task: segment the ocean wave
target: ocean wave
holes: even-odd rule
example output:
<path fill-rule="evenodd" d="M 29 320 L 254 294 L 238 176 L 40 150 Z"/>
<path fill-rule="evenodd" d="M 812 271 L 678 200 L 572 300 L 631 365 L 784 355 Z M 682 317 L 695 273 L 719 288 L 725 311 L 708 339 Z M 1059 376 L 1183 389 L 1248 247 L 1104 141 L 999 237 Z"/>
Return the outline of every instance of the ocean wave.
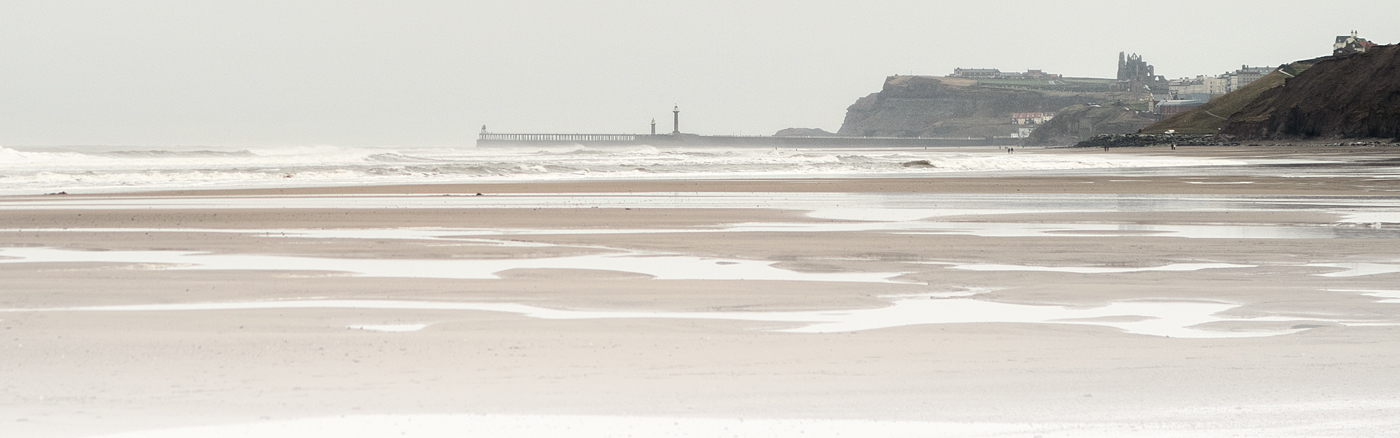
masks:
<path fill-rule="evenodd" d="M 1006 154 L 997 150 L 840 150 L 806 150 L 695 148 L 659 148 L 651 146 L 586 147 L 581 146 L 531 149 L 425 148 L 366 148 L 323 146 L 301 146 L 292 148 L 219 151 L 211 149 L 187 150 L 132 148 L 120 150 L 29 150 L 0 147 L 0 193 L 21 193 L 141 188 L 160 189 L 184 187 L 255 187 L 299 185 L 410 184 L 498 180 L 513 181 L 606 178 L 752 178 L 836 175 L 912 175 L 955 172 L 1024 171 L 1242 164 L 1220 159 L 1123 155 L 1065 154 Z"/>
<path fill-rule="evenodd" d="M 415 163 L 434 162 L 443 161 L 437 158 L 417 156 L 399 153 L 381 153 L 366 156 L 363 161 L 375 163 Z"/>
<path fill-rule="evenodd" d="M 0 165 L 10 166 L 37 163 L 47 163 L 82 160 L 89 160 L 95 158 L 80 153 L 64 152 L 21 151 L 4 147 L 0 147 Z"/>
<path fill-rule="evenodd" d="M 346 155 L 359 156 L 381 153 L 392 153 L 396 150 L 386 149 L 345 147 L 328 145 L 303 145 L 301 146 L 293 146 L 270 148 L 255 148 L 248 150 L 256 155 L 267 157 L 279 156 L 283 157 L 294 156 L 342 156 Z"/>
<path fill-rule="evenodd" d="M 653 146 L 646 145 L 592 146 L 574 145 L 556 149 L 554 148 L 538 150 L 538 154 L 562 156 L 601 156 L 624 155 L 658 155 L 663 153 L 661 150 Z"/>
<path fill-rule="evenodd" d="M 92 155 L 102 157 L 141 159 L 182 158 L 196 157 L 194 158 L 211 157 L 251 157 L 257 155 L 248 150 L 230 151 L 199 150 L 187 151 L 152 150 L 128 150 L 126 151 L 113 151 L 89 153 Z"/>

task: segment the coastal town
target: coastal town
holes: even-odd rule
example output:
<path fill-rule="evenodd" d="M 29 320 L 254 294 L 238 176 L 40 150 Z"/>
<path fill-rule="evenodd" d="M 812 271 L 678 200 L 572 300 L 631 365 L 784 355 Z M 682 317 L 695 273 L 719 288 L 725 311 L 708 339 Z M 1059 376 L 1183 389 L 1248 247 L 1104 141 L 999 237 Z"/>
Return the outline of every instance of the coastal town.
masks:
<path fill-rule="evenodd" d="M 1214 99 L 1247 86 L 1274 71 L 1277 67 L 1241 65 L 1239 69 L 1215 75 L 1201 75 L 1172 79 L 1155 74 L 1155 66 L 1146 63 L 1141 55 L 1120 52 L 1116 79 L 1075 78 L 1070 80 L 1059 74 L 1049 73 L 1039 69 L 1030 69 L 1023 72 L 1004 72 L 998 69 L 976 68 L 957 68 L 947 77 L 977 80 L 979 85 L 1002 86 L 1019 86 L 1027 88 L 1054 88 L 1072 83 L 1096 83 L 1105 91 L 1137 91 L 1150 93 L 1147 109 L 1141 112 L 1150 119 L 1160 121 L 1201 106 Z M 1359 36 L 1355 30 L 1348 35 L 1337 36 L 1332 48 L 1332 56 L 1362 53 L 1378 45 Z M 1017 112 L 1010 115 L 1012 125 L 1040 125 L 1054 118 L 1054 112 Z M 1015 135 L 1025 137 L 1030 129 L 1020 128 Z"/>
<path fill-rule="evenodd" d="M 1278 87 L 1322 60 L 1388 48 L 1371 42 L 1354 33 L 1335 37 L 1330 55 L 1273 66 L 1244 66 L 1218 74 L 1169 79 L 1138 53 L 1119 52 L 1116 75 L 1111 78 L 1073 77 L 1041 69 L 1009 71 L 993 68 L 956 68 L 948 75 L 894 75 L 886 77 L 880 91 L 859 98 L 848 107 L 841 127 L 835 133 L 816 128 L 784 128 L 769 136 L 707 135 L 681 132 L 679 107 L 672 107 L 673 128 L 670 133 L 658 133 L 653 119 L 650 134 L 591 134 L 501 133 L 482 129 L 477 140 L 478 147 L 504 147 L 550 145 L 641 145 L 758 147 L 1027 146 L 1071 146 L 1104 135 L 1171 133 L 1198 135 L 1223 134 L 1227 120 L 1267 89 Z M 1224 98 L 1235 103 L 1208 106 Z M 1318 55 L 1327 53 L 1325 44 L 1318 44 Z"/>
<path fill-rule="evenodd" d="M 1117 79 L 1077 78 L 1080 83 L 1097 82 L 1104 91 L 1139 91 L 1152 94 L 1146 112 L 1156 120 L 1164 119 L 1199 106 L 1215 98 L 1244 87 L 1270 73 L 1275 68 L 1242 65 L 1240 69 L 1213 76 L 1199 75 L 1193 78 L 1167 79 L 1163 76 L 1154 74 L 1155 67 L 1146 63 L 1140 55 L 1120 52 Z M 947 77 L 979 80 L 979 85 L 1005 85 L 1018 81 L 1043 83 L 1051 87 L 1068 83 L 1063 76 L 1034 69 L 1023 72 L 1003 72 L 998 69 L 967 69 L 959 68 Z M 1040 125 L 1054 118 L 1055 112 L 1018 112 L 1011 114 L 1011 125 Z M 1036 84 L 1024 83 L 1019 85 L 1028 88 L 1041 88 Z M 1019 134 L 1024 136 L 1026 129 L 1022 128 Z"/>

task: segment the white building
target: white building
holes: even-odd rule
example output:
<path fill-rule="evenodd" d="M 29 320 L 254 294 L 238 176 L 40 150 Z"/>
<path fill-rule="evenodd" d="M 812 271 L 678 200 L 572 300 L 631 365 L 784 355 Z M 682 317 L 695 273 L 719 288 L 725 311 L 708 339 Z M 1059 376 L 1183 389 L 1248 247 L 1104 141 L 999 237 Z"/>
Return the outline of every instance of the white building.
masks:
<path fill-rule="evenodd" d="M 1191 78 L 1183 78 L 1169 81 L 1169 99 L 1201 100 L 1199 96 L 1207 96 L 1211 99 L 1242 88 L 1272 72 L 1275 68 L 1269 67 L 1251 67 L 1244 64 L 1241 69 L 1212 77 L 1201 75 Z"/>
<path fill-rule="evenodd" d="M 1042 124 L 1049 121 L 1054 118 L 1055 113 L 1035 112 L 1037 113 L 1012 113 L 1012 124 L 1021 125 L 1035 125 Z"/>
<path fill-rule="evenodd" d="M 1251 67 L 1244 65 L 1241 69 L 1227 74 L 1226 76 L 1228 80 L 1227 89 L 1229 93 L 1244 87 L 1270 73 L 1275 69 L 1271 67 Z"/>
<path fill-rule="evenodd" d="M 1214 77 L 1209 77 L 1204 75 L 1200 75 L 1195 78 L 1184 78 L 1170 81 L 1169 85 L 1170 95 L 1175 96 L 1198 95 L 1204 95 L 1217 96 L 1225 94 L 1229 91 L 1229 80 L 1225 77 L 1220 76 Z"/>

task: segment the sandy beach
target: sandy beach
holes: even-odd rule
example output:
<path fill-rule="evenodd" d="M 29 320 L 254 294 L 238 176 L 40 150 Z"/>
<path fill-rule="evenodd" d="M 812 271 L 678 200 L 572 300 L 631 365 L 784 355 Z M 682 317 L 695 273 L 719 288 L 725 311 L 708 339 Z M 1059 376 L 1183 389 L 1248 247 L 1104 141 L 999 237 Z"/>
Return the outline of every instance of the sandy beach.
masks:
<path fill-rule="evenodd" d="M 790 433 L 824 437 L 887 427 L 891 436 L 1380 436 L 1400 421 L 1400 180 L 1359 171 L 1393 170 L 1395 150 L 1269 146 L 1123 150 L 1110 153 L 1310 160 L 1311 165 L 1135 172 L 1113 170 L 939 177 L 637 180 L 169 191 L 0 197 L 0 435 L 25 437 L 156 436 L 159 430 L 198 427 L 211 436 L 241 427 L 255 434 L 336 430 L 334 437 L 388 430 L 426 436 L 467 427 L 533 427 L 671 436 L 729 427 L 740 437 Z M 1017 150 L 1017 154 L 1088 155 L 1088 150 Z M 1374 160 L 1328 162 L 1363 152 Z"/>

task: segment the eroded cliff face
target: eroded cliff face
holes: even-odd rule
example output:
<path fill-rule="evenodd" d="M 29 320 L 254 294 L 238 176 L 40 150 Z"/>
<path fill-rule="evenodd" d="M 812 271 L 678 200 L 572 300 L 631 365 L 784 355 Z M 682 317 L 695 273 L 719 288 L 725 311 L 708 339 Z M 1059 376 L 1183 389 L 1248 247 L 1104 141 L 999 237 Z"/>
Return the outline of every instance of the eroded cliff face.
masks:
<path fill-rule="evenodd" d="M 1236 114 L 1232 115 L 1221 130 L 1225 134 L 1241 138 L 1266 139 L 1283 139 L 1317 137 L 1343 137 L 1400 138 L 1400 45 L 1374 47 L 1363 53 L 1323 59 L 1294 77 L 1286 79 L 1282 85 L 1265 91 Z"/>
<path fill-rule="evenodd" d="M 1139 97 L 1128 93 L 1103 93 L 1048 91 L 984 87 L 969 79 L 923 76 L 892 76 L 887 78 L 881 91 L 861 98 L 849 107 L 839 134 L 847 136 L 892 137 L 982 137 L 1010 135 L 1030 126 L 1011 124 L 1011 114 L 1021 112 L 1055 112 L 1070 105 L 1120 100 L 1133 100 Z"/>

